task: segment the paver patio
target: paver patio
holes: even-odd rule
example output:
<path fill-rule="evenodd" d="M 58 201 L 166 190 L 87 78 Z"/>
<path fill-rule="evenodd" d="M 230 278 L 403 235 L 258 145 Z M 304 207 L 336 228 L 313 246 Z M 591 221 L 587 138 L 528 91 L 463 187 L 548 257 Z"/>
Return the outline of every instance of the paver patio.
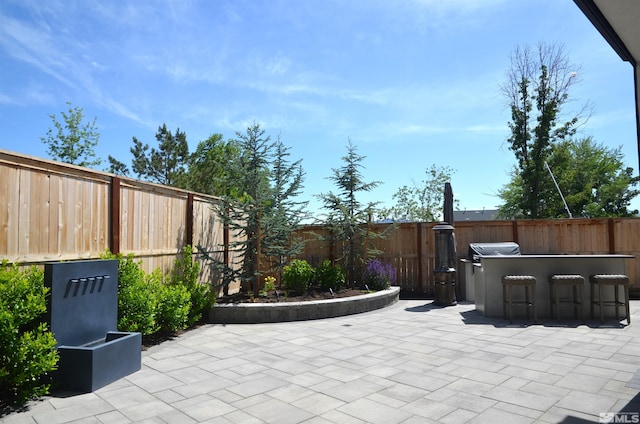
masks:
<path fill-rule="evenodd" d="M 142 370 L 92 393 L 79 395 L 60 395 L 29 404 L 28 410 L 0 418 L 5 423 L 271 423 L 504 423 L 571 423 L 598 422 L 601 413 L 625 411 L 640 413 L 640 301 L 631 301 L 631 326 L 611 321 L 600 327 L 595 319 L 584 325 L 577 321 L 556 322 L 544 319 L 537 325 L 486 318 L 475 312 L 473 303 L 444 308 L 433 307 L 430 300 L 403 300 L 387 308 L 369 313 L 322 320 L 269 324 L 206 325 L 143 352 Z"/>

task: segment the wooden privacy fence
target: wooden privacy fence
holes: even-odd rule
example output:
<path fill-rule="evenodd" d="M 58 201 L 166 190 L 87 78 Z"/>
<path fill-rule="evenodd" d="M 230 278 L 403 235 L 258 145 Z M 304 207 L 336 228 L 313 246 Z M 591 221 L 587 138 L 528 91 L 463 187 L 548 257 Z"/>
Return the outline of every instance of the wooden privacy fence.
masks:
<path fill-rule="evenodd" d="M 147 273 L 159 267 L 165 273 L 173 268 L 174 262 L 185 245 L 202 246 L 212 256 L 233 266 L 238 262 L 238 254 L 228 249 L 235 236 L 229 232 L 218 218 L 219 199 L 182 190 L 113 175 L 80 167 L 26 156 L 0 150 L 0 258 L 13 263 L 28 265 L 53 261 L 97 258 L 107 250 L 115 253 L 132 254 L 142 262 L 142 267 Z M 217 282 L 208 264 L 202 263 L 201 280 Z M 240 287 L 231 285 L 232 292 Z"/>
<path fill-rule="evenodd" d="M 475 242 L 495 242 L 512 241 L 518 243 L 523 254 L 624 254 L 637 256 L 627 262 L 627 269 L 634 291 L 640 290 L 640 218 L 602 218 L 591 219 L 524 220 L 520 221 L 467 221 L 454 223 L 458 258 L 466 258 L 469 244 Z M 391 231 L 386 238 L 374 242 L 376 248 L 382 251 L 381 259 L 392 263 L 397 271 L 397 283 L 404 292 L 428 295 L 433 295 L 433 270 L 435 263 L 435 238 L 433 227 L 438 223 L 403 223 L 396 225 L 395 230 Z M 299 257 L 304 259 L 313 257 L 320 260 L 332 257 L 331 246 L 326 242 L 319 241 L 316 235 L 326 235 L 325 230 L 318 226 L 308 226 L 298 230 L 298 236 L 310 240 Z M 373 232 L 383 232 L 390 224 L 373 224 L 369 226 Z"/>
<path fill-rule="evenodd" d="M 48 261 L 97 258 L 108 249 L 114 253 L 135 254 L 147 272 L 159 267 L 165 272 L 170 270 L 184 245 L 203 246 L 210 255 L 237 267 L 240 255 L 229 248 L 238 236 L 228 231 L 218 217 L 219 199 L 182 190 L 115 176 L 110 174 L 0 150 L 0 258 L 15 263 L 40 265 Z M 469 221 L 454 223 L 458 257 L 465 257 L 470 242 L 516 241 L 524 254 L 627 254 L 637 256 L 627 262 L 627 271 L 636 290 L 640 287 L 640 219 L 634 218 L 599 219 L 570 219 L 523 221 Z M 434 241 L 433 223 L 401 223 L 386 238 L 374 241 L 376 247 L 382 251 L 382 259 L 393 263 L 397 271 L 397 283 L 404 291 L 427 295 L 433 292 Z M 324 231 L 320 226 L 308 226 L 299 230 L 296 235 L 308 241 L 300 258 L 331 258 L 330 246 L 316 237 Z M 202 282 L 217 282 L 217 277 L 208 266 L 204 266 L 200 277 Z M 372 224 L 372 230 L 381 232 L 391 224 Z M 240 288 L 237 283 L 230 287 L 231 294 Z"/>

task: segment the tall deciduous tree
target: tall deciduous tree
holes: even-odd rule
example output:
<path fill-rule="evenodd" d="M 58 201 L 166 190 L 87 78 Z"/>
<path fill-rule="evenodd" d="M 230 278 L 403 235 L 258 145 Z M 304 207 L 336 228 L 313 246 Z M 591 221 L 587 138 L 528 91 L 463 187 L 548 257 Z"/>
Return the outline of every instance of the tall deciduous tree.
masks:
<path fill-rule="evenodd" d="M 330 241 L 334 244 L 335 260 L 345 268 L 348 283 L 352 284 L 366 261 L 378 253 L 368 241 L 382 236 L 370 230 L 368 225 L 376 210 L 377 201 L 363 204 L 357 196 L 363 192 L 368 192 L 376 188 L 382 182 L 378 181 L 365 182 L 362 173 L 363 167 L 362 163 L 366 157 L 358 154 L 356 146 L 349 140 L 347 147 L 347 154 L 342 157 L 343 167 L 331 169 L 333 174 L 328 178 L 337 186 L 337 193 L 331 192 L 318 195 L 328 213 L 325 220 L 324 225 L 330 232 Z"/>
<path fill-rule="evenodd" d="M 512 52 L 510 68 L 507 73 L 507 80 L 501 87 L 511 109 L 511 119 L 509 126 L 511 133 L 508 139 L 509 147 L 515 154 L 518 166 L 518 174 L 523 185 L 520 209 L 525 217 L 534 219 L 542 216 L 544 203 L 542 184 L 547 174 L 545 163 L 555 143 L 570 138 L 575 132 L 575 128 L 578 122 L 578 115 L 565 120 L 561 120 L 561 109 L 569 101 L 569 89 L 576 82 L 577 68 L 571 64 L 562 46 L 540 43 L 534 52 L 528 47 L 518 47 Z"/>
<path fill-rule="evenodd" d="M 430 169 L 425 170 L 426 177 L 418 183 L 414 183 L 412 187 L 406 186 L 401 187 L 391 196 L 396 203 L 392 207 L 381 209 L 378 215 L 380 219 L 389 219 L 393 221 L 421 221 L 432 222 L 437 220 L 442 214 L 444 199 L 444 189 L 445 183 L 450 181 L 453 170 L 448 167 L 439 167 L 433 164 Z"/>
<path fill-rule="evenodd" d="M 640 177 L 633 177 L 633 169 L 624 166 L 621 148 L 611 149 L 595 142 L 591 137 L 578 140 L 563 141 L 554 146 L 548 160 L 549 166 L 559 187 L 554 185 L 550 175 L 546 175 L 544 186 L 543 218 L 568 217 L 567 207 L 573 217 L 627 217 L 637 214 L 638 210 L 628 210 L 630 203 L 640 192 L 632 187 L 638 185 Z M 498 216 L 503 219 L 522 218 L 518 200 L 521 195 L 522 186 L 520 176 L 514 172 L 511 182 L 498 193 L 504 202 L 499 211 Z M 562 199 L 566 200 L 566 207 Z"/>
<path fill-rule="evenodd" d="M 140 177 L 156 183 L 181 188 L 187 188 L 187 171 L 189 155 L 187 139 L 186 134 L 177 129 L 174 135 L 167 128 L 166 123 L 157 129 L 156 138 L 158 145 L 157 149 L 141 142 L 136 137 L 132 137 L 134 145 L 130 150 L 134 157 L 132 163 L 132 170 Z"/>
<path fill-rule="evenodd" d="M 94 148 L 98 145 L 100 136 L 96 126 L 96 118 L 92 121 L 84 122 L 83 108 L 73 107 L 70 102 L 66 102 L 69 108 L 67 112 L 61 112 L 62 121 L 61 123 L 53 113 L 48 116 L 52 119 L 54 127 L 47 130 L 46 136 L 41 138 L 41 141 L 47 145 L 47 152 L 52 159 L 67 163 L 85 167 L 89 167 L 100 166 L 101 160 L 95 156 Z"/>

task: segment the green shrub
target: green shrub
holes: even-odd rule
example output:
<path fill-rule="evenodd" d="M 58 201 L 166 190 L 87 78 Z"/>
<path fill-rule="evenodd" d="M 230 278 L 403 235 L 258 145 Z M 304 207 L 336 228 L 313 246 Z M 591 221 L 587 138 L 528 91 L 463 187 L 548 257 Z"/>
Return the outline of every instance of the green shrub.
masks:
<path fill-rule="evenodd" d="M 294 259 L 291 263 L 283 268 L 282 280 L 284 283 L 286 289 L 300 293 L 306 293 L 309 286 L 309 282 L 313 279 L 314 273 L 314 269 L 309 263 L 304 260 Z"/>
<path fill-rule="evenodd" d="M 118 328 L 120 331 L 135 332 L 139 332 L 145 335 L 152 334 L 158 331 L 159 328 L 156 323 L 156 310 L 157 300 L 154 292 L 147 282 L 143 280 L 121 287 L 118 294 Z"/>
<path fill-rule="evenodd" d="M 48 393 L 50 385 L 46 378 L 47 374 L 57 368 L 58 354 L 55 348 L 56 342 L 52 334 L 42 320 L 42 316 L 46 311 L 46 296 L 49 290 L 44 287 L 43 272 L 33 268 L 23 272 L 16 265 L 10 266 L 4 260 L 0 268 L 0 403 L 22 404 L 28 400 Z"/>
<path fill-rule="evenodd" d="M 338 291 L 344 286 L 345 280 L 344 272 L 340 266 L 336 265 L 332 265 L 331 261 L 325 260 L 318 267 L 315 272 L 315 278 L 321 289 L 328 290 Z"/>
<path fill-rule="evenodd" d="M 193 250 L 190 245 L 186 245 L 183 249 L 180 257 L 175 260 L 173 269 L 170 276 L 170 284 L 183 284 L 188 285 L 197 283 L 200 271 L 199 263 L 193 261 Z"/>
<path fill-rule="evenodd" d="M 187 325 L 192 325 L 202 320 L 204 313 L 211 309 L 215 301 L 215 294 L 212 290 L 211 285 L 201 284 L 199 280 L 200 267 L 198 263 L 193 260 L 193 251 L 192 246 L 188 245 L 184 247 L 181 257 L 176 260 L 170 278 L 170 283 L 173 287 L 181 285 L 185 287 L 189 294 L 191 303 Z"/>
<path fill-rule="evenodd" d="M 156 297 L 157 301 L 156 320 L 161 332 L 172 333 L 185 328 L 188 326 L 189 314 L 191 307 L 191 298 L 187 289 L 182 286 L 167 285 L 161 283 L 156 286 Z"/>
<path fill-rule="evenodd" d="M 198 284 L 199 267 L 197 263 L 193 262 L 191 247 L 187 246 L 183 251 L 182 257 L 176 260 L 174 269 L 171 273 L 167 282 L 164 281 L 164 276 L 158 268 L 150 274 L 145 273 L 140 267 L 141 261 L 135 261 L 135 257 L 131 254 L 126 256 L 120 255 L 116 256 L 107 252 L 100 257 L 107 259 L 115 258 L 119 259 L 118 270 L 119 287 L 118 292 L 118 329 L 122 331 L 139 332 L 145 335 L 150 335 L 160 332 L 171 333 L 188 327 L 201 319 L 203 312 L 209 309 L 215 299 L 208 285 Z"/>
<path fill-rule="evenodd" d="M 188 320 L 188 325 L 192 325 L 203 320 L 204 314 L 212 308 L 215 302 L 215 296 L 209 285 L 197 283 L 187 288 L 191 301 L 191 307 Z"/>
<path fill-rule="evenodd" d="M 156 321 L 157 301 L 156 292 L 153 281 L 149 281 L 145 273 L 140 267 L 140 262 L 136 262 L 133 255 L 131 254 L 125 257 L 119 254 L 118 277 L 119 281 L 118 296 L 118 329 L 122 331 L 133 332 L 139 332 L 145 335 L 153 334 L 160 329 Z"/>

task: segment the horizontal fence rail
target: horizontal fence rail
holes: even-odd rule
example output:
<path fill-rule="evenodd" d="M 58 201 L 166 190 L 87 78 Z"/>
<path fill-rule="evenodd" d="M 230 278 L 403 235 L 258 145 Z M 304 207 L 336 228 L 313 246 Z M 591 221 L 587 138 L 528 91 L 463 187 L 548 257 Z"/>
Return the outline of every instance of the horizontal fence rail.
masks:
<path fill-rule="evenodd" d="M 0 259 L 26 265 L 39 265 L 51 261 L 99 258 L 107 249 L 114 253 L 133 254 L 148 273 L 159 267 L 164 272 L 171 270 L 184 245 L 200 246 L 211 256 L 232 266 L 239 266 L 241 255 L 229 248 L 239 238 L 225 227 L 219 217 L 220 199 L 187 191 L 117 176 L 111 174 L 0 150 Z M 454 223 L 458 258 L 466 257 L 469 243 L 514 241 L 519 244 L 522 254 L 628 254 L 636 257 L 627 262 L 627 272 L 635 290 L 640 289 L 640 218 L 600 218 L 595 219 L 520 220 L 516 221 L 467 221 Z M 404 292 L 427 296 L 433 293 L 434 242 L 434 223 L 414 222 L 393 225 L 386 238 L 371 240 L 372 246 L 382 252 L 380 258 L 393 264 L 397 273 L 397 283 Z M 332 258 L 332 247 L 320 237 L 327 234 L 321 226 L 309 225 L 301 228 L 293 235 L 307 241 L 299 258 L 322 260 Z M 200 277 L 202 282 L 219 283 L 219 277 L 209 263 L 201 261 L 202 269 Z M 393 224 L 369 224 L 372 231 L 383 232 Z M 229 293 L 240 290 L 240 283 L 232 283 Z"/>

